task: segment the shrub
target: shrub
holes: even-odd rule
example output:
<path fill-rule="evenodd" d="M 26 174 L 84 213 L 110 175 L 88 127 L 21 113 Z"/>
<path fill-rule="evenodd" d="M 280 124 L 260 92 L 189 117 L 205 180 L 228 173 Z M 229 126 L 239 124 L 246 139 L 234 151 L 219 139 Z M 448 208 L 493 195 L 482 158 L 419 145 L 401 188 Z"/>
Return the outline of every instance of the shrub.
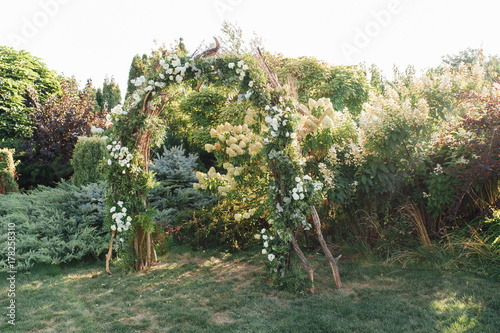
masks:
<path fill-rule="evenodd" d="M 97 182 L 103 179 L 103 174 L 105 166 L 104 160 L 107 154 L 106 144 L 104 140 L 98 137 L 87 137 L 85 138 L 81 138 L 77 143 L 73 152 L 73 156 L 71 161 L 74 171 L 73 180 L 75 185 L 83 185 Z"/>
<path fill-rule="evenodd" d="M 7 149 L 0 149 L 0 194 L 4 194 L 8 192 L 16 192 L 18 189 L 17 185 L 15 181 L 15 165 L 13 159 L 13 155 L 14 151 Z"/>
<path fill-rule="evenodd" d="M 109 241 L 107 230 L 103 230 L 104 212 L 104 205 L 103 200 L 104 188 L 103 184 L 93 184 L 83 187 L 79 187 L 65 181 L 54 188 L 41 186 L 37 189 L 27 193 L 13 193 L 3 196 L 0 208 L 0 248 L 3 253 L 8 253 L 8 229 L 15 232 L 15 243 L 16 253 L 15 270 L 30 269 L 35 264 L 41 263 L 56 264 L 65 263 L 90 257 L 97 257 L 106 250 Z M 7 268 L 8 257 L 3 256 L 0 262 L 1 269 Z"/>
<path fill-rule="evenodd" d="M 162 155 L 158 154 L 154 160 L 151 168 L 156 174 L 156 179 L 159 184 L 150 193 L 149 198 L 152 206 L 156 208 L 158 212 L 155 217 L 156 221 L 167 236 L 171 236 L 174 229 L 179 231 L 180 227 L 179 222 L 179 216 L 185 216 L 188 211 L 188 215 L 192 216 L 194 211 L 215 201 L 214 197 L 207 196 L 194 189 L 193 184 L 198 180 L 193 173 L 197 165 L 197 155 L 193 154 L 186 156 L 182 147 L 173 147 L 168 150 L 165 147 Z M 188 225 L 184 225 L 182 232 L 187 232 L 191 227 Z"/>

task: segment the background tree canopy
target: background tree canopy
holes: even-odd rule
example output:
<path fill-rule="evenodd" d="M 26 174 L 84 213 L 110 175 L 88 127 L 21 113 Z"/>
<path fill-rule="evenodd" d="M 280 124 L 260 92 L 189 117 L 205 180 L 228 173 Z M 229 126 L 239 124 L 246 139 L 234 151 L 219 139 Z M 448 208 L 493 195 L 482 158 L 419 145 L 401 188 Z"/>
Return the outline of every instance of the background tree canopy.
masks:
<path fill-rule="evenodd" d="M 28 95 L 27 90 L 30 86 L 36 91 L 42 105 L 48 97 L 55 93 L 60 92 L 60 85 L 55 72 L 49 70 L 43 62 L 26 51 L 18 51 L 4 46 L 0 46 L 0 140 L 17 139 L 26 139 L 30 137 L 32 133 L 32 123 L 29 117 L 33 110 L 33 104 Z"/>

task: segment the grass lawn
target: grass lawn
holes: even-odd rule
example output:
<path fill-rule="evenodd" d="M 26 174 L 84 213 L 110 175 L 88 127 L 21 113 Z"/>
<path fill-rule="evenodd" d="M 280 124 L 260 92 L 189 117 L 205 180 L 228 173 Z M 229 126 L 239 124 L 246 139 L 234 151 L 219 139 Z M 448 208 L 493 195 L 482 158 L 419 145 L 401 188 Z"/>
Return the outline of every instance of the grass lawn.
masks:
<path fill-rule="evenodd" d="M 466 272 L 411 270 L 405 270 L 395 267 L 384 267 L 381 261 L 344 255 L 340 268 L 344 288 L 336 291 L 328 263 L 324 256 L 313 251 L 308 253 L 315 272 L 316 294 L 299 295 L 277 290 L 266 283 L 266 275 L 262 268 L 264 256 L 248 252 L 233 254 L 210 251 L 206 252 L 174 249 L 159 265 L 144 273 L 119 273 L 109 276 L 104 272 L 104 262 L 100 263 L 37 267 L 29 272 L 18 272 L 16 276 L 16 326 L 7 324 L 7 312 L 9 283 L 2 272 L 0 286 L 0 301 L 2 305 L 0 332 L 415 332 L 500 332 L 500 283 L 484 279 Z"/>

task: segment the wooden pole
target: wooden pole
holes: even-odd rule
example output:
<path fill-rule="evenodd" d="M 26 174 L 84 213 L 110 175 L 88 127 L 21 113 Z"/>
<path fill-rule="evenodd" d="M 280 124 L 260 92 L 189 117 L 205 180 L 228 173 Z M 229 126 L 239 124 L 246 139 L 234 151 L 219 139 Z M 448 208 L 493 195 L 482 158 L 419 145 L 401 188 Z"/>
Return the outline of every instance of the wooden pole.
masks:
<path fill-rule="evenodd" d="M 342 289 L 342 284 L 340 278 L 338 267 L 338 261 L 342 255 L 340 255 L 335 259 L 329 250 L 322 234 L 321 227 L 321 223 L 317 212 L 314 206 L 311 206 L 312 213 L 312 217 L 314 224 L 318 237 L 318 239 L 324 252 L 330 263 L 332 270 L 336 286 L 338 289 Z"/>
<path fill-rule="evenodd" d="M 113 275 L 112 274 L 109 267 L 110 259 L 111 261 L 112 251 L 113 241 L 116 235 L 116 230 L 113 230 L 112 233 L 112 235 L 109 247 L 108 252 L 106 256 L 106 272 L 111 275 Z"/>

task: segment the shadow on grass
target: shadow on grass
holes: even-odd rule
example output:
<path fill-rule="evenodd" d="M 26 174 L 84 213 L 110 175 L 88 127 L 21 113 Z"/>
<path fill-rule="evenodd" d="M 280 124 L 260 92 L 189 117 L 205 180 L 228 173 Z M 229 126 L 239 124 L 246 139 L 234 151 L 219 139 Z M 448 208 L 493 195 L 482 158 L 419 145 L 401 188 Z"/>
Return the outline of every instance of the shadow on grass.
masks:
<path fill-rule="evenodd" d="M 266 277 L 261 256 L 247 253 L 234 255 L 216 252 L 185 252 L 172 253 L 162 264 L 145 273 L 116 272 L 112 277 L 104 273 L 104 263 L 82 264 L 62 266 L 39 266 L 28 272 L 18 272 L 16 278 L 16 326 L 7 324 L 7 307 L 2 311 L 1 332 L 244 332 L 483 332 L 496 332 L 500 324 L 500 297 L 499 284 L 464 273 L 436 271 L 415 271 L 384 267 L 381 262 L 361 263 L 346 259 L 340 267 L 344 286 L 343 290 L 335 290 L 330 268 L 325 258 L 312 252 L 311 262 L 315 270 L 315 279 L 318 293 L 314 295 L 297 295 L 273 289 L 265 283 Z M 8 282 L 4 273 L 0 282 L 0 303 L 6 305 L 9 301 Z"/>

